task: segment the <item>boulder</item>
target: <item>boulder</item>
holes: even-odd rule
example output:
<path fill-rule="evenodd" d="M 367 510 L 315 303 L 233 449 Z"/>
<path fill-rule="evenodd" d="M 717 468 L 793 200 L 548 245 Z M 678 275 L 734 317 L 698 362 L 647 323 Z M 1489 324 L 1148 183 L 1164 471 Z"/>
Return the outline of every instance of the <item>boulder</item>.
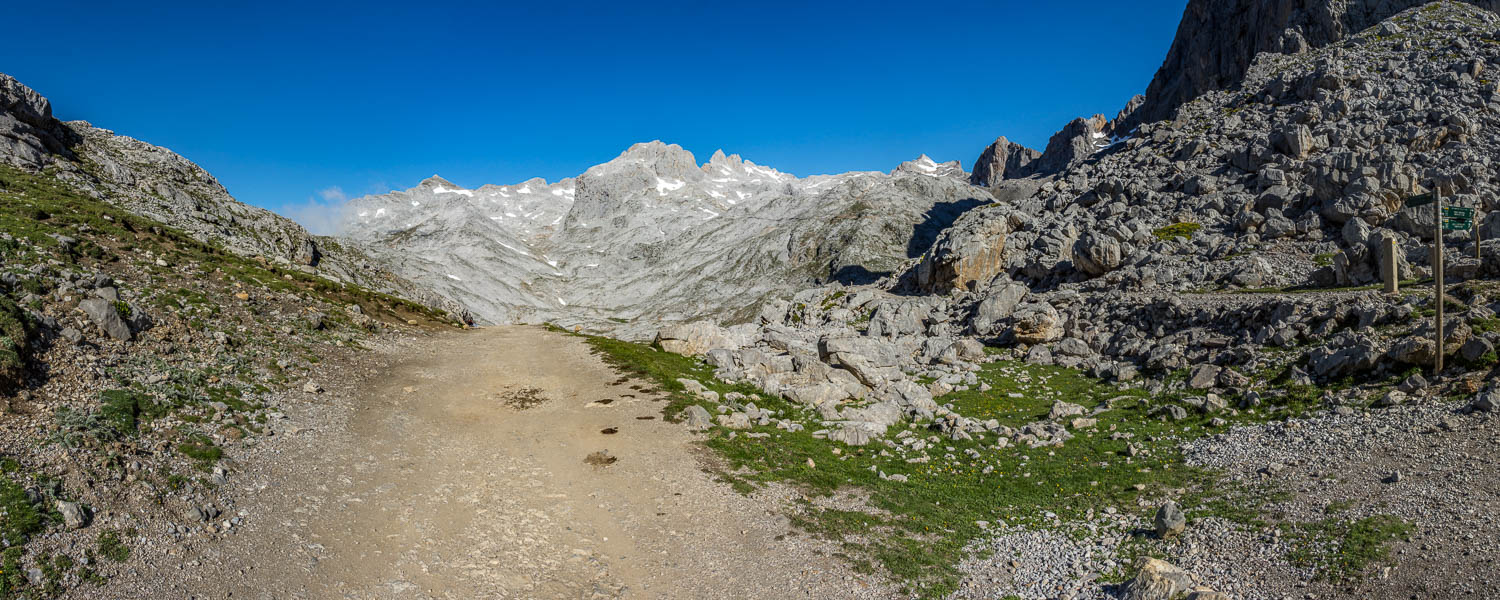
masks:
<path fill-rule="evenodd" d="M 1062 318 L 1056 309 L 1047 303 L 1036 302 L 1023 305 L 1016 312 L 1014 316 L 1015 322 L 1012 329 L 1016 342 L 1026 344 L 1038 344 L 1054 341 L 1061 338 L 1063 332 L 1062 325 Z"/>
<path fill-rule="evenodd" d="M 930 306 L 924 303 L 909 302 L 888 302 L 880 304 L 874 311 L 868 324 L 867 335 L 875 337 L 890 337 L 921 334 L 925 329 L 924 319 L 930 311 Z"/>
<path fill-rule="evenodd" d="M 1193 578 L 1189 573 L 1175 566 L 1155 558 L 1141 557 L 1134 566 L 1138 574 L 1125 584 L 1120 600 L 1174 600 L 1193 588 L 1194 583 Z"/>
<path fill-rule="evenodd" d="M 1345 334 L 1327 345 L 1313 349 L 1308 354 L 1308 363 L 1313 375 L 1323 379 L 1336 379 L 1370 370 L 1377 364 L 1382 354 L 1375 346 L 1373 340 L 1354 334 Z"/>
<path fill-rule="evenodd" d="M 687 425 L 693 429 L 704 429 L 708 427 L 713 423 L 709 412 L 701 406 L 694 404 L 688 406 L 685 412 L 685 420 Z"/>
<path fill-rule="evenodd" d="M 1081 405 L 1060 401 L 1056 401 L 1053 405 L 1047 417 L 1051 420 L 1056 421 L 1073 416 L 1082 415 L 1086 409 Z"/>
<path fill-rule="evenodd" d="M 1500 409 L 1500 388 L 1492 387 L 1479 392 L 1471 401 L 1468 408 L 1472 411 L 1495 412 Z"/>
<path fill-rule="evenodd" d="M 57 511 L 62 515 L 65 526 L 71 529 L 79 529 L 84 527 L 88 524 L 90 517 L 88 510 L 77 502 L 73 502 L 58 500 L 55 504 Z"/>
<path fill-rule="evenodd" d="M 1203 364 L 1194 367 L 1188 380 L 1188 385 L 1193 388 L 1198 389 L 1206 389 L 1214 387 L 1218 380 L 1221 370 L 1219 367 L 1209 364 Z"/>
<path fill-rule="evenodd" d="M 749 345 L 749 341 L 746 336 L 706 321 L 674 325 L 660 329 L 653 342 L 664 351 L 689 356 L 701 355 L 711 350 L 721 348 L 733 350 Z"/>
<path fill-rule="evenodd" d="M 916 268 L 916 285 L 923 291 L 945 294 L 953 290 L 975 290 L 993 281 L 1004 269 L 1006 236 L 1009 232 L 1009 220 L 990 217 L 973 210 L 941 234 Z"/>
<path fill-rule="evenodd" d="M 1168 501 L 1157 510 L 1153 522 L 1155 530 L 1158 537 L 1163 539 L 1177 536 L 1185 530 L 1186 522 L 1185 515 L 1174 502 Z"/>
<path fill-rule="evenodd" d="M 90 298 L 79 303 L 78 308 L 83 312 L 104 332 L 112 338 L 121 341 L 130 341 L 133 335 L 129 327 L 119 313 L 114 304 L 101 298 Z"/>
<path fill-rule="evenodd" d="M 974 332 L 980 335 L 989 335 L 994 333 L 995 325 L 1013 314 L 1017 307 L 1030 291 L 1028 287 L 1016 281 L 1007 279 L 993 287 L 985 299 L 979 302 L 971 319 L 971 326 Z"/>
<path fill-rule="evenodd" d="M 1494 352 L 1495 348 L 1489 341 L 1482 337 L 1477 336 L 1473 336 L 1460 348 L 1458 354 L 1461 359 L 1471 363 L 1477 363 L 1487 355 Z"/>
<path fill-rule="evenodd" d="M 1292 126 L 1277 133 L 1273 138 L 1273 144 L 1278 151 L 1291 157 L 1299 160 L 1307 158 L 1313 150 L 1314 142 L 1312 132 L 1308 126 L 1300 124 Z"/>
<path fill-rule="evenodd" d="M 1097 277 L 1119 268 L 1124 262 L 1125 250 L 1119 241 L 1109 235 L 1097 234 L 1088 234 L 1076 241 L 1073 247 L 1073 260 L 1076 267 L 1088 275 Z"/>

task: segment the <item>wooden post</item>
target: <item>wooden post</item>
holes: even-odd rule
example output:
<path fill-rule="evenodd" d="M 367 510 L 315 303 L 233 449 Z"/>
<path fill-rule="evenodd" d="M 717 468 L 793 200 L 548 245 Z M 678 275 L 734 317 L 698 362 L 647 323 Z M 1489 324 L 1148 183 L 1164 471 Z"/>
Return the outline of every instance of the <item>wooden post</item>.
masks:
<path fill-rule="evenodd" d="M 1434 201 L 1435 228 L 1433 272 L 1434 277 L 1436 310 L 1435 319 L 1435 341 L 1436 353 L 1434 363 L 1434 375 L 1439 375 L 1444 367 L 1444 329 L 1445 297 L 1444 274 L 1443 229 L 1442 201 L 1441 194 L 1434 181 Z"/>
<path fill-rule="evenodd" d="M 1482 261 L 1481 236 L 1480 223 L 1481 219 L 1478 210 L 1476 210 L 1473 219 L 1473 237 L 1475 252 L 1475 260 Z M 1482 262 L 1480 266 L 1482 270 Z"/>
<path fill-rule="evenodd" d="M 1399 293 L 1399 265 L 1396 253 L 1395 239 L 1389 236 L 1382 238 L 1381 251 L 1381 270 L 1384 283 L 1384 293 L 1393 295 Z"/>

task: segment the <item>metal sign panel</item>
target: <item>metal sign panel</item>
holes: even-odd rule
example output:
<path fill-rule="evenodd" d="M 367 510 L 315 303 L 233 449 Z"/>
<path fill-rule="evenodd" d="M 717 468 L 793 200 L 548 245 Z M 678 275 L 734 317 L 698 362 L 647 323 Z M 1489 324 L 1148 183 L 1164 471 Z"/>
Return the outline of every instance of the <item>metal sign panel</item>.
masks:
<path fill-rule="evenodd" d="M 1473 228 L 1473 221 L 1469 219 L 1449 218 L 1444 220 L 1443 225 L 1443 229 L 1447 231 L 1466 231 Z"/>
<path fill-rule="evenodd" d="M 1414 208 L 1429 205 L 1435 202 L 1435 195 L 1431 193 L 1408 197 L 1405 202 L 1405 206 L 1409 208 Z"/>
<path fill-rule="evenodd" d="M 1458 207 L 1444 207 L 1442 210 L 1444 216 L 1459 219 L 1471 219 L 1474 215 L 1474 208 Z"/>

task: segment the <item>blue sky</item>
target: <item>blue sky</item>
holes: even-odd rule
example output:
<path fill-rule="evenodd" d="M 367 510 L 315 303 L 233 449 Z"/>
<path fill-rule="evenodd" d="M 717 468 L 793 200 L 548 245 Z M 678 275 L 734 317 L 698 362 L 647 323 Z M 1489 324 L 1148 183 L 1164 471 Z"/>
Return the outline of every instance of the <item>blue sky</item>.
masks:
<path fill-rule="evenodd" d="M 62 2 L 8 5 L 9 26 L 0 54 L 0 68 L 49 97 L 60 119 L 81 119 L 179 152 L 214 173 L 238 199 L 312 222 L 323 206 L 347 197 L 407 188 L 435 173 L 466 187 L 543 177 L 558 180 L 615 157 L 632 143 L 657 139 L 685 146 L 703 162 L 717 148 L 799 175 L 889 169 L 922 153 L 968 165 L 999 134 L 1036 148 L 1072 117 L 1115 112 L 1144 88 L 1165 55 L 1187 0 L 1104 2 L 879 3 L 673 2 L 651 4 L 542 2 L 517 3 L 364 2 L 307 7 L 297 3 L 262 2 L 231 8 L 195 2 Z"/>

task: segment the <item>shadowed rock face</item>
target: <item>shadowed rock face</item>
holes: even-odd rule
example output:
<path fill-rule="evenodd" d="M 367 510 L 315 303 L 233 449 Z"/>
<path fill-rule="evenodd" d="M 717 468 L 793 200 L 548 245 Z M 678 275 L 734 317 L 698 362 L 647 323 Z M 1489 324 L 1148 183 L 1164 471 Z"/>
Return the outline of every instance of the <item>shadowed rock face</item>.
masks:
<path fill-rule="evenodd" d="M 1364 30 L 1406 9 L 1427 4 L 1431 0 L 1191 0 L 1186 9 L 1175 39 L 1163 64 L 1148 87 L 1146 103 L 1130 121 L 1130 126 L 1171 118 L 1178 107 L 1205 92 L 1231 88 L 1241 81 L 1256 54 L 1266 52 L 1294 54 L 1325 46 Z M 1500 10 L 1500 0 L 1466 0 L 1470 4 L 1493 11 Z"/>
<path fill-rule="evenodd" d="M 1002 136 L 987 148 L 975 162 L 970 179 L 971 183 L 978 186 L 991 186 L 1005 179 L 1018 177 L 1024 174 L 1026 166 L 1039 157 L 1041 153 L 1010 141 Z"/>

